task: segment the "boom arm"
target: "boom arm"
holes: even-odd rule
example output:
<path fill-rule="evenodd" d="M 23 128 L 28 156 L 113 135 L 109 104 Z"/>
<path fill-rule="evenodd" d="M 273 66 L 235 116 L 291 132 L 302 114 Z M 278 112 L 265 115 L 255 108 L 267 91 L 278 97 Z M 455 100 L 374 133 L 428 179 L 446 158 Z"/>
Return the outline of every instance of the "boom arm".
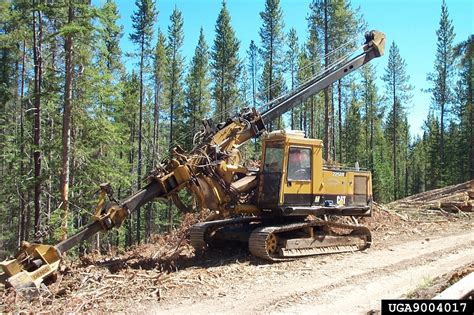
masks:
<path fill-rule="evenodd" d="M 271 101 L 268 105 L 269 109 L 260 115 L 265 122 L 272 121 L 292 108 L 303 102 L 313 95 L 319 92 L 333 83 L 367 63 L 374 58 L 382 56 L 384 52 L 385 35 L 378 31 L 372 31 L 365 34 L 366 41 L 363 48 L 363 52 L 339 66 L 336 66 L 327 70 L 322 75 L 317 76 L 288 94 Z"/>

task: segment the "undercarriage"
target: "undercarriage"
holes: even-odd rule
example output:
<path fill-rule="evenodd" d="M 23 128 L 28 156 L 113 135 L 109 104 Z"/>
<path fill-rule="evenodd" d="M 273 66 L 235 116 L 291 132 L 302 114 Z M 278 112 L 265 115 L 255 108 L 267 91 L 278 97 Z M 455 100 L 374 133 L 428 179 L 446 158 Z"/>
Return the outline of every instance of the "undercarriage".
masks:
<path fill-rule="evenodd" d="M 318 219 L 309 220 L 305 217 L 293 218 L 285 217 L 285 224 L 280 220 L 270 219 L 262 217 L 242 217 L 231 219 L 200 223 L 192 227 L 190 233 L 191 245 L 199 252 L 208 248 L 226 246 L 234 242 L 247 243 L 250 251 L 256 257 L 273 262 L 297 259 L 301 257 L 324 254 L 358 251 L 368 248 L 371 244 L 371 234 L 368 228 L 362 226 L 337 223 Z"/>

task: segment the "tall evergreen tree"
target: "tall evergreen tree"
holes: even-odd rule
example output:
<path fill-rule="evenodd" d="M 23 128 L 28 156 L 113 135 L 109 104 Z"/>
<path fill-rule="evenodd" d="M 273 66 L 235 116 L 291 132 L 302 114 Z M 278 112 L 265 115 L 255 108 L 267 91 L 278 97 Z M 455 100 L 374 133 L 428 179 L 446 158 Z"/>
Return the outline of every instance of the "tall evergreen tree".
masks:
<path fill-rule="evenodd" d="M 223 120 L 228 115 L 228 111 L 233 107 L 238 100 L 239 89 L 237 83 L 240 73 L 240 62 L 238 54 L 240 44 L 231 25 L 231 18 L 227 9 L 226 3 L 224 0 L 216 22 L 215 31 L 216 35 L 214 41 L 211 53 L 211 61 L 212 77 L 214 84 L 212 88 L 212 96 L 216 106 L 215 110 L 218 121 Z"/>
<path fill-rule="evenodd" d="M 257 77 L 259 70 L 259 65 L 258 48 L 255 43 L 254 40 L 251 40 L 249 47 L 247 51 L 248 61 L 248 70 L 250 77 L 252 93 L 252 106 L 256 108 L 257 86 Z"/>
<path fill-rule="evenodd" d="M 391 144 L 392 148 L 391 156 L 392 162 L 392 170 L 395 183 L 393 193 L 393 198 L 396 199 L 399 195 L 400 185 L 398 168 L 397 163 L 400 154 L 399 149 L 401 141 L 401 127 L 405 119 L 405 113 L 403 107 L 403 105 L 407 103 L 411 97 L 410 91 L 412 90 L 412 86 L 409 83 L 409 77 L 406 71 L 406 64 L 402 57 L 396 44 L 393 41 L 389 51 L 387 68 L 383 77 L 386 87 L 387 101 L 391 108 L 386 126 L 386 133 Z"/>
<path fill-rule="evenodd" d="M 305 79 L 308 79 L 312 76 L 318 75 L 321 71 L 321 44 L 318 33 L 319 31 L 318 20 L 314 18 L 314 11 L 308 18 L 308 30 L 309 36 L 305 46 L 308 59 L 308 63 L 304 68 L 300 68 L 298 72 L 303 71 L 307 72 L 309 76 Z M 309 118 L 307 121 L 308 126 L 304 126 L 306 131 L 307 129 L 309 137 L 313 138 L 317 137 L 324 138 L 324 130 L 321 126 L 321 121 L 325 121 L 325 117 L 320 115 L 325 109 L 324 104 L 318 95 L 313 95 L 306 104 L 307 109 L 310 114 Z M 324 145 L 326 149 L 326 144 L 324 144 Z"/>
<path fill-rule="evenodd" d="M 153 27 L 157 14 L 153 0 L 136 0 L 135 3 L 137 10 L 133 13 L 132 18 L 133 33 L 130 34 L 130 40 L 139 46 L 139 53 L 140 59 L 139 63 L 140 91 L 138 127 L 138 156 L 137 179 L 137 183 L 138 189 L 141 188 L 142 174 L 142 166 L 143 162 L 142 155 L 142 146 L 143 132 L 142 128 L 143 118 L 144 96 L 144 73 L 149 49 L 153 35 Z M 137 242 L 140 243 L 140 209 L 137 209 L 137 228 L 136 232 L 137 236 Z"/>
<path fill-rule="evenodd" d="M 43 71 L 42 42 L 43 42 L 42 12 L 39 8 L 39 4 L 34 0 L 33 0 L 32 21 L 33 49 L 34 77 L 34 118 L 33 135 L 34 139 L 33 143 L 34 147 L 33 157 L 34 161 L 34 175 L 35 179 L 34 196 L 34 231 L 38 237 L 41 229 L 41 207 L 42 173 L 41 166 L 42 162 L 41 151 L 41 111 L 42 113 L 41 104 L 42 83 Z"/>
<path fill-rule="evenodd" d="M 345 122 L 344 130 L 345 140 L 345 162 L 353 166 L 356 162 L 360 163 L 362 155 L 363 139 L 362 137 L 363 133 L 363 129 L 361 115 L 361 105 L 358 99 L 360 99 L 358 92 L 359 87 L 355 84 L 351 84 L 351 99 L 347 115 Z"/>
<path fill-rule="evenodd" d="M 427 160 L 426 158 L 427 168 L 426 166 L 428 176 L 426 185 L 427 191 L 435 188 L 439 188 L 440 181 L 442 169 L 440 161 L 439 149 L 440 145 L 440 124 L 438 120 L 432 112 L 430 112 L 425 123 L 425 129 L 424 133 L 423 140 L 426 144 L 426 148 Z"/>
<path fill-rule="evenodd" d="M 416 194 L 425 191 L 426 177 L 427 177 L 426 164 L 427 157 L 426 156 L 426 144 L 422 137 L 416 137 L 409 148 L 409 162 L 408 166 L 409 170 L 408 172 L 409 182 L 408 180 L 409 192 L 412 194 Z"/>
<path fill-rule="evenodd" d="M 101 13 L 99 16 L 100 24 L 99 31 L 100 39 L 104 42 L 100 47 L 100 52 L 105 60 L 108 69 L 116 69 L 121 70 L 122 64 L 120 58 L 122 53 L 119 42 L 123 35 L 122 31 L 122 27 L 118 25 L 118 21 L 120 18 L 118 7 L 114 0 L 107 0 L 103 7 L 101 9 Z"/>
<path fill-rule="evenodd" d="M 184 39 L 182 13 L 175 7 L 170 17 L 170 24 L 168 28 L 168 38 L 166 51 L 168 64 L 166 81 L 167 83 L 167 102 L 169 106 L 170 114 L 170 131 L 169 136 L 170 146 L 174 145 L 174 136 L 180 132 L 183 125 L 183 119 L 184 109 L 183 98 L 184 94 L 182 80 L 183 80 L 184 62 L 181 52 Z"/>
<path fill-rule="evenodd" d="M 345 0 L 335 0 L 331 1 L 325 0 L 313 0 L 310 4 L 310 13 L 308 17 L 308 23 L 310 31 L 310 37 L 317 37 L 318 41 L 323 49 L 321 50 L 323 57 L 324 67 L 327 68 L 336 60 L 349 51 L 354 48 L 355 43 L 345 46 L 336 53 L 330 53 L 346 43 L 351 38 L 355 36 L 360 27 L 359 22 L 358 12 L 352 9 L 349 1 Z M 324 90 L 324 155 L 327 160 L 335 159 L 336 146 L 334 109 L 332 88 L 329 87 Z M 339 113 L 341 113 L 342 92 L 341 81 L 338 86 Z M 342 115 L 339 115 L 339 134 L 341 134 Z"/>
<path fill-rule="evenodd" d="M 433 86 L 430 90 L 432 93 L 432 101 L 436 108 L 439 109 L 440 115 L 440 147 L 439 152 L 442 169 L 440 185 L 443 185 L 444 178 L 445 150 L 444 136 L 445 130 L 445 117 L 448 110 L 448 106 L 452 103 L 453 98 L 452 89 L 454 69 L 455 65 L 454 60 L 453 41 L 455 36 L 452 22 L 449 18 L 448 8 L 445 1 L 443 0 L 441 10 L 441 14 L 438 31 L 436 31 L 437 39 L 437 46 L 436 57 L 434 67 L 434 73 L 428 74 L 428 80 L 432 82 Z"/>
<path fill-rule="evenodd" d="M 208 113 L 210 109 L 210 99 L 209 86 L 210 82 L 209 73 L 209 66 L 208 47 L 205 40 L 203 30 L 201 27 L 198 43 L 196 47 L 194 55 L 191 61 L 190 67 L 186 81 L 187 90 L 186 91 L 186 102 L 187 106 L 186 110 L 186 114 L 188 125 L 192 127 L 192 130 L 196 131 L 206 113 Z"/>
<path fill-rule="evenodd" d="M 71 121 L 73 89 L 74 66 L 73 51 L 74 53 L 73 40 L 73 32 L 68 32 L 65 36 L 65 43 L 64 47 L 65 55 L 65 74 L 64 97 L 63 117 L 62 136 L 62 161 L 61 182 L 60 187 L 61 191 L 63 215 L 62 222 L 62 238 L 66 240 L 67 236 L 69 209 L 69 191 L 70 169 L 71 133 Z M 69 1 L 67 9 L 68 13 L 67 24 L 70 25 L 74 22 L 74 9 L 72 1 Z"/>
<path fill-rule="evenodd" d="M 293 89 L 296 87 L 296 77 L 298 65 L 299 50 L 299 46 L 297 33 L 295 29 L 291 28 L 288 34 L 288 49 L 286 53 L 285 59 L 287 67 L 287 71 L 289 71 L 290 75 L 290 88 Z M 292 108 L 291 111 L 290 125 L 291 129 L 294 129 L 294 108 Z"/>
<path fill-rule="evenodd" d="M 154 55 L 154 91 L 153 132 L 153 148 L 152 153 L 153 157 L 153 165 L 157 162 L 160 155 L 160 113 L 165 102 L 165 83 L 167 70 L 166 39 L 165 35 L 158 29 L 158 37 Z"/>
<path fill-rule="evenodd" d="M 380 112 L 378 104 L 380 100 L 379 96 L 377 94 L 377 88 L 375 80 L 375 70 L 373 66 L 367 63 L 362 70 L 362 96 L 365 112 L 364 118 L 365 134 L 365 161 L 369 169 L 373 169 L 374 165 L 375 130 L 378 124 L 380 126 Z"/>
<path fill-rule="evenodd" d="M 168 67 L 166 80 L 167 86 L 167 101 L 170 111 L 170 127 L 169 140 L 170 146 L 174 145 L 175 137 L 174 139 L 175 134 L 180 134 L 182 140 L 186 134 L 190 138 L 190 133 L 185 131 L 184 118 L 184 94 L 182 80 L 183 82 L 184 60 L 181 54 L 182 47 L 184 39 L 183 30 L 183 22 L 182 13 L 175 7 L 170 17 L 170 24 L 168 27 L 168 32 L 167 55 Z M 173 221 L 173 216 L 172 205 L 170 201 L 169 205 L 168 220 L 168 231 L 172 231 Z"/>
<path fill-rule="evenodd" d="M 310 135 L 312 138 L 313 128 L 313 112 L 314 108 L 313 106 L 312 100 L 309 100 L 300 105 L 295 108 L 294 113 L 294 120 L 293 125 L 297 126 L 297 129 L 305 131 L 305 135 Z M 298 85 L 302 84 L 308 80 L 312 75 L 312 63 L 310 58 L 308 55 L 307 49 L 303 46 L 300 50 L 300 53 L 298 57 L 298 67 L 296 77 L 296 84 Z M 310 109 L 312 115 L 308 116 L 307 113 Z"/>
<path fill-rule="evenodd" d="M 459 58 L 460 74 L 456 89 L 456 111 L 460 120 L 460 136 L 458 144 L 461 148 L 460 165 L 462 169 L 462 180 L 474 179 L 474 35 L 470 35 L 468 39 L 455 46 L 455 56 Z"/>
<path fill-rule="evenodd" d="M 285 89 L 283 77 L 284 67 L 284 30 L 283 13 L 281 9 L 279 0 L 265 0 L 265 10 L 259 13 L 263 23 L 259 32 L 262 44 L 261 51 L 261 56 L 263 64 L 263 68 L 262 77 L 260 83 L 260 94 L 264 102 L 269 102 L 280 95 Z M 267 122 L 270 132 L 273 128 L 273 122 Z M 278 118 L 275 125 L 280 128 L 280 118 Z"/>

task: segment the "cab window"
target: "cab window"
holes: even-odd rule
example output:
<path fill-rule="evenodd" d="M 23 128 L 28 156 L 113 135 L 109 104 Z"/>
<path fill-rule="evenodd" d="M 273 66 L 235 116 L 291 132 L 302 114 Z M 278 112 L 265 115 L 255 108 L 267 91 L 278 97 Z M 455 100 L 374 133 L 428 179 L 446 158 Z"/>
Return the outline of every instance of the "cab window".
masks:
<path fill-rule="evenodd" d="M 273 147 L 267 146 L 265 152 L 264 163 L 264 172 L 267 173 L 281 173 L 282 171 L 283 159 L 283 148 L 279 146 L 275 146 Z"/>
<path fill-rule="evenodd" d="M 306 148 L 290 147 L 289 151 L 288 170 L 288 181 L 311 181 L 311 148 Z"/>

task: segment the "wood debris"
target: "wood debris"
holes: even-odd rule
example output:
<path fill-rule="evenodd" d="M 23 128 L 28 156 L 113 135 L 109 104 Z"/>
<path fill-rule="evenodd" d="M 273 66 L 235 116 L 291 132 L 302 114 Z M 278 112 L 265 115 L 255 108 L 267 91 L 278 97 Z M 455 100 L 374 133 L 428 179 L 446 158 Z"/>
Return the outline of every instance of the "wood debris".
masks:
<path fill-rule="evenodd" d="M 404 198 L 388 204 L 389 207 L 399 209 L 408 208 L 418 210 L 423 209 L 442 210 L 448 212 L 472 212 L 474 208 L 474 180 L 473 180 L 459 184 L 445 187 L 421 193 Z"/>
<path fill-rule="evenodd" d="M 108 255 L 90 254 L 73 263 L 63 263 L 56 282 L 41 287 L 36 298 L 31 299 L 23 292 L 0 288 L 0 312 L 64 312 L 117 312 L 131 309 L 135 312 L 146 312 L 149 304 L 180 302 L 205 298 L 216 298 L 228 293 L 222 293 L 223 287 L 228 285 L 227 279 L 231 274 L 234 280 L 252 278 L 254 282 L 263 282 L 288 275 L 289 270 L 297 270 L 301 273 L 307 272 L 304 260 L 280 263 L 277 271 L 273 266 L 253 258 L 245 248 L 232 248 L 221 251 L 209 251 L 196 257 L 186 237 L 188 229 L 198 220 L 197 215 L 187 214 L 179 228 L 169 234 L 153 236 L 150 243 L 139 245 L 122 254 L 113 253 Z M 472 214 L 458 207 L 459 203 L 472 202 L 472 190 L 474 181 L 412 196 L 386 205 L 374 203 L 372 216 L 358 219 L 359 224 L 367 226 L 372 232 L 375 246 L 383 246 L 384 240 L 391 239 L 402 240 L 432 232 L 451 229 L 453 223 L 470 224 Z M 319 257 L 321 265 L 342 257 L 337 254 L 326 257 Z M 355 223 L 350 217 L 329 219 L 343 221 L 351 224 Z M 449 202 L 461 210 L 454 212 L 446 207 Z M 239 283 L 234 283 L 230 289 L 238 288 Z"/>

